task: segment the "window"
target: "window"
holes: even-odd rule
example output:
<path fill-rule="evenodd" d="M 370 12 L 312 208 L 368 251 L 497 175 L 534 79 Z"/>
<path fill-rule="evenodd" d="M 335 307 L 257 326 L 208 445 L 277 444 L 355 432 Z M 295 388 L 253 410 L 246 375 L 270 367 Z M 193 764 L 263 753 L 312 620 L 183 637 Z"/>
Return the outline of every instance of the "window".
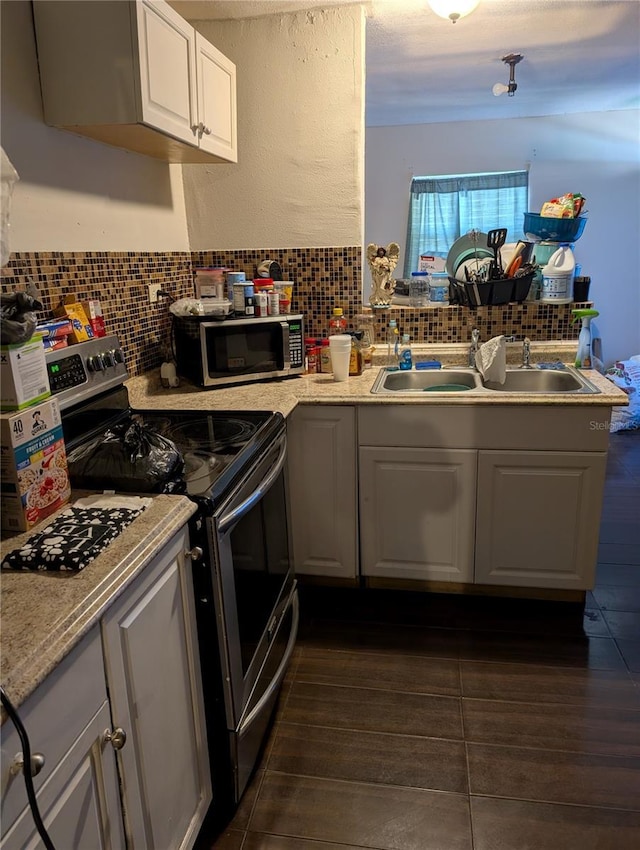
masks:
<path fill-rule="evenodd" d="M 472 228 L 484 232 L 503 227 L 508 229 L 507 241 L 516 241 L 523 238 L 523 213 L 528 210 L 528 171 L 428 177 L 417 177 L 412 180 L 404 268 L 404 277 L 409 277 L 411 272 L 417 270 L 420 253 L 446 257 L 453 243 Z"/>

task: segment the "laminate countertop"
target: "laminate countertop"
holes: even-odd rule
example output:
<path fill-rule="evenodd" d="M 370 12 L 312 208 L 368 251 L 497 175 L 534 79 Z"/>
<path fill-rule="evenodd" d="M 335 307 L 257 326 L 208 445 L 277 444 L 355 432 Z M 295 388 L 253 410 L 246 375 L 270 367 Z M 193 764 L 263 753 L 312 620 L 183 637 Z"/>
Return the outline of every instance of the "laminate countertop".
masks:
<path fill-rule="evenodd" d="M 150 562 L 196 510 L 196 504 L 184 496 L 151 495 L 152 502 L 98 557 L 79 572 L 13 571 L 4 569 L 0 577 L 2 637 L 0 648 L 0 671 L 2 684 L 14 706 L 19 707 L 24 701 L 101 617 L 131 582 Z M 2 541 L 0 548 L 2 559 L 11 551 L 18 548 L 40 528 L 45 526 L 58 514 L 54 514 L 29 531 Z M 74 493 L 70 504 L 64 506 L 61 511 L 73 505 L 74 500 L 89 493 Z"/>
<path fill-rule="evenodd" d="M 610 381 L 595 370 L 586 370 L 582 373 L 600 392 L 596 394 L 567 394 L 503 392 L 419 393 L 411 395 L 389 394 L 372 394 L 371 390 L 380 369 L 388 362 L 386 354 L 375 354 L 373 366 L 360 376 L 351 376 L 347 381 L 335 382 L 331 374 L 313 374 L 210 389 L 201 388 L 182 378 L 178 388 L 166 388 L 162 386 L 159 369 L 127 380 L 131 407 L 137 409 L 247 410 L 273 410 L 288 416 L 299 404 L 370 405 L 406 404 L 431 405 L 549 405 L 561 407 L 583 405 L 605 407 L 628 404 L 627 396 Z M 429 344 L 414 347 L 414 360 L 440 359 L 444 367 L 467 365 L 468 346 L 457 344 L 447 345 Z M 554 362 L 571 363 L 575 355 L 576 343 L 531 343 L 531 363 Z M 507 365 L 519 365 L 522 354 L 522 343 L 507 344 Z"/>

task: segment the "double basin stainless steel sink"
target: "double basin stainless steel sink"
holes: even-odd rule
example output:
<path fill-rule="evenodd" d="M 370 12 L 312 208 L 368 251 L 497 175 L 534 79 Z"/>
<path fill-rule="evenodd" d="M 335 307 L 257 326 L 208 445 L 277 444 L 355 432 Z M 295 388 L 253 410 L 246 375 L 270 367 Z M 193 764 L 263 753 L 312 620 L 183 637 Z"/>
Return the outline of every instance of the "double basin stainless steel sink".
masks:
<path fill-rule="evenodd" d="M 577 370 L 569 366 L 559 369 L 521 368 L 515 367 L 507 368 L 505 383 L 483 380 L 481 374 L 474 369 L 461 367 L 432 370 L 392 371 L 382 368 L 374 383 L 371 392 L 375 394 L 411 395 L 419 393 L 467 393 L 480 394 L 508 392 L 522 394 L 596 394 L 601 392 Z"/>

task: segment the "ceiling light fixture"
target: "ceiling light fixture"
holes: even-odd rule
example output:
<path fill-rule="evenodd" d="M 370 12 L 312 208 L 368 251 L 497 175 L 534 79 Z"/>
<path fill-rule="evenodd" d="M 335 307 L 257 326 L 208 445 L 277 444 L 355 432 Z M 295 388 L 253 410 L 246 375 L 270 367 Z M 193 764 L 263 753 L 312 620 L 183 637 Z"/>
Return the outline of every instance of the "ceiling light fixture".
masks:
<path fill-rule="evenodd" d="M 513 96 L 517 88 L 517 85 L 515 81 L 515 65 L 519 63 L 523 58 L 523 56 L 519 54 L 509 54 L 501 58 L 504 63 L 509 65 L 510 73 L 508 85 L 500 83 L 496 83 L 492 89 L 494 96 L 499 96 L 507 92 L 509 97 Z"/>
<path fill-rule="evenodd" d="M 437 15 L 443 18 L 451 20 L 455 24 L 458 19 L 466 16 L 472 12 L 479 4 L 479 0 L 427 0 L 428 4 Z"/>

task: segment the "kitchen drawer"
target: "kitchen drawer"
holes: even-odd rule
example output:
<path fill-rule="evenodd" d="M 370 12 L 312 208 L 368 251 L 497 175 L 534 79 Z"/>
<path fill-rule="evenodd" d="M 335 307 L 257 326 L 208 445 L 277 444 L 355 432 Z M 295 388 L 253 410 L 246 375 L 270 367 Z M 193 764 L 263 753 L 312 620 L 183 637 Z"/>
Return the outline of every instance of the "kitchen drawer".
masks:
<path fill-rule="evenodd" d="M 45 757 L 44 767 L 34 779 L 36 794 L 47 780 L 107 698 L 102 650 L 99 627 L 95 626 L 20 707 L 18 713 L 28 733 L 32 753 L 42 753 Z M 10 766 L 16 755 L 22 752 L 22 745 L 11 720 L 7 718 L 2 726 L 1 809 L 2 835 L 6 832 L 28 804 L 23 774 L 10 775 Z"/>

